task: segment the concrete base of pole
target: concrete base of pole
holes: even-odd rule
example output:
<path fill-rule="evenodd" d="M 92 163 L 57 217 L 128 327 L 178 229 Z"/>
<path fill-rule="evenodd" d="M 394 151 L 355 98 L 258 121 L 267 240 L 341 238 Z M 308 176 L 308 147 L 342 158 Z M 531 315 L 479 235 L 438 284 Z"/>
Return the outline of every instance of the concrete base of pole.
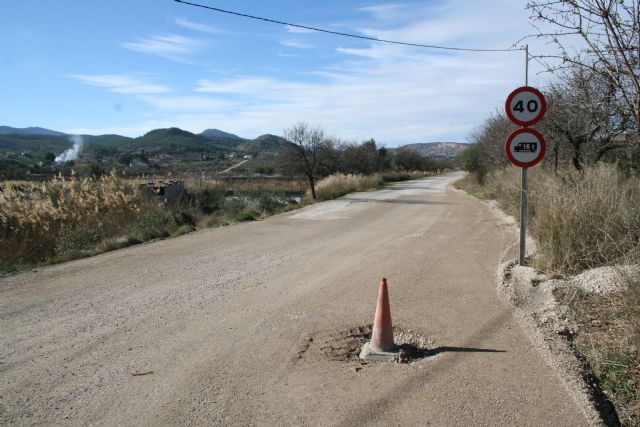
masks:
<path fill-rule="evenodd" d="M 399 353 L 399 348 L 387 352 L 371 350 L 370 346 L 370 342 L 364 343 L 364 345 L 359 355 L 359 358 L 364 361 L 379 362 L 393 362 L 396 358 Z"/>

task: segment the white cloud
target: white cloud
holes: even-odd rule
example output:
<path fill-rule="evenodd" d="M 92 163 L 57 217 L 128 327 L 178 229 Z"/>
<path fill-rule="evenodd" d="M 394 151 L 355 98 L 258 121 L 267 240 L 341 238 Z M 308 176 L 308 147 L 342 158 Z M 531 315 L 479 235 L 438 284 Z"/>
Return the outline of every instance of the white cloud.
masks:
<path fill-rule="evenodd" d="M 270 64 L 262 64 L 224 75 L 210 75 L 197 78 L 191 91 L 166 93 L 131 89 L 134 85 L 110 85 L 94 79 L 87 83 L 131 94 L 151 106 L 154 127 L 177 126 L 195 132 L 212 126 L 250 138 L 265 133 L 281 134 L 282 130 L 301 120 L 321 125 L 340 138 L 361 140 L 372 137 L 388 146 L 438 140 L 454 140 L 461 141 L 494 110 L 501 108 L 508 93 L 524 81 L 524 52 L 490 53 L 456 52 L 416 48 L 378 43 L 346 41 L 335 49 L 336 55 L 314 67 L 307 63 L 306 74 L 268 71 L 260 75 Z M 462 47 L 491 48 L 507 48 L 516 40 L 532 31 L 522 5 L 510 0 L 489 0 L 482 2 L 467 0 L 435 0 L 426 6 L 422 3 L 378 5 L 360 10 L 367 13 L 363 32 L 370 36 L 412 42 Z M 139 40 L 131 49 L 161 55 L 187 55 L 201 48 L 197 40 L 175 38 L 180 36 L 170 35 Z M 530 76 L 532 86 L 544 83 L 548 77 L 535 75 L 541 69 L 532 63 Z M 531 40 L 532 51 L 540 52 L 550 48 L 541 41 Z M 288 32 L 297 34 L 310 32 L 296 27 L 287 27 Z M 280 44 L 299 39 L 293 35 Z"/>
<path fill-rule="evenodd" d="M 403 60 L 381 61 L 373 65 L 368 61 L 362 64 L 346 66 L 348 72 L 338 73 L 334 72 L 324 73 L 322 81 L 306 83 L 255 76 L 239 76 L 235 78 L 198 80 L 197 92 L 223 95 L 237 102 L 238 108 L 228 115 L 223 109 L 217 112 L 218 119 L 242 134 L 251 135 L 252 131 L 277 133 L 299 120 L 322 124 L 340 137 L 350 139 L 362 139 L 373 137 L 392 146 L 403 143 L 455 138 L 460 141 L 495 108 L 500 105 L 510 88 L 515 87 L 520 71 L 517 55 L 496 53 L 484 56 L 480 59 L 461 55 L 413 54 Z M 517 76 L 512 75 L 509 69 L 517 69 Z"/>
<path fill-rule="evenodd" d="M 218 33 L 219 31 L 215 28 L 206 24 L 198 23 L 187 19 L 182 17 L 173 17 L 174 22 L 181 27 L 196 31 L 208 33 Z"/>
<path fill-rule="evenodd" d="M 199 113 L 203 111 L 215 111 L 228 108 L 234 105 L 232 102 L 221 99 L 217 99 L 213 97 L 195 96 L 186 95 L 182 96 L 156 96 L 146 95 L 139 98 L 158 110 L 166 112 L 192 112 Z"/>
<path fill-rule="evenodd" d="M 288 32 L 298 34 L 306 34 L 315 33 L 315 31 L 313 30 L 308 29 L 289 25 L 286 26 Z"/>
<path fill-rule="evenodd" d="M 283 46 L 290 47 L 302 49 L 309 49 L 313 47 L 312 45 L 300 41 L 289 39 L 279 42 Z"/>
<path fill-rule="evenodd" d="M 73 134 L 84 135 L 82 134 L 94 135 L 115 134 L 132 137 L 138 137 L 154 129 L 168 127 L 165 120 L 147 120 L 132 125 L 118 126 L 85 127 L 76 127 L 65 130 L 66 133 Z"/>
<path fill-rule="evenodd" d="M 172 90 L 166 85 L 150 83 L 145 81 L 137 76 L 118 74 L 90 75 L 75 74 L 70 76 L 81 82 L 93 86 L 102 87 L 107 89 L 112 92 L 135 95 L 154 94 L 168 93 Z"/>
<path fill-rule="evenodd" d="M 232 79 L 228 78 L 223 80 L 215 81 L 207 79 L 202 79 L 198 81 L 198 86 L 193 90 L 203 93 L 215 93 L 250 96 L 256 98 L 270 99 L 280 97 L 300 90 L 306 87 L 304 84 L 292 82 L 281 81 L 270 78 L 260 77 L 237 77 Z"/>
<path fill-rule="evenodd" d="M 120 45 L 127 49 L 134 51 L 151 54 L 159 56 L 176 61 L 186 61 L 187 56 L 203 49 L 205 44 L 201 41 L 196 39 L 175 34 L 167 34 L 140 38 L 136 41 L 132 42 L 124 42 Z"/>
<path fill-rule="evenodd" d="M 406 4 L 384 4 L 362 7 L 357 10 L 369 13 L 376 19 L 382 21 L 392 21 L 392 20 L 408 16 L 415 13 L 415 6 Z"/>

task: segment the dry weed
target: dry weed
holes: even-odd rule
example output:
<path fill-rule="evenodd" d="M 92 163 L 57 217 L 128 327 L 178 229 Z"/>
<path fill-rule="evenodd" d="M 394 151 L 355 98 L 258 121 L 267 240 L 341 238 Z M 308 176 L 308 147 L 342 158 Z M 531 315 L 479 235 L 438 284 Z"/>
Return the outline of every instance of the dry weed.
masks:
<path fill-rule="evenodd" d="M 112 173 L 96 180 L 88 178 L 82 179 L 65 179 L 61 177 L 42 184 L 24 183 L 4 183 L 0 188 L 0 262 L 4 265 L 15 263 L 36 261 L 55 255 L 56 242 L 61 233 L 66 234 L 76 232 L 83 236 L 90 232 L 94 235 L 111 236 L 122 233 L 123 225 L 134 223 L 140 211 L 139 203 L 133 188 L 123 183 Z"/>
<path fill-rule="evenodd" d="M 367 176 L 362 175 L 342 174 L 335 174 L 321 180 L 316 186 L 316 192 L 318 199 L 323 200 L 333 199 L 356 191 L 364 191 L 379 188 L 383 185 L 382 177 L 378 174 Z"/>

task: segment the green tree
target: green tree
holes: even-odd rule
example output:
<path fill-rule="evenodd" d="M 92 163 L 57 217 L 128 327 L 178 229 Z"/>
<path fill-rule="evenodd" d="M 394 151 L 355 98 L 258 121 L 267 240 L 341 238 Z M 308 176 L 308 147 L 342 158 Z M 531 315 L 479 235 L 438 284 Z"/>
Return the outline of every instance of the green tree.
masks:
<path fill-rule="evenodd" d="M 55 153 L 51 152 L 47 152 L 44 157 L 45 162 L 48 164 L 50 164 L 54 162 L 56 158 L 56 157 Z"/>

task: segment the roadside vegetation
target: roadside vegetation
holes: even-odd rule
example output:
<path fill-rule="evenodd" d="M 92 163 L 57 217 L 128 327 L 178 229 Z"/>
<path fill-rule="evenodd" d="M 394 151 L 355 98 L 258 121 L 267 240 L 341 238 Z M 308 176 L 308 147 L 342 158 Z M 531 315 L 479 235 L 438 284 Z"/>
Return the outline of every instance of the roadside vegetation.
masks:
<path fill-rule="evenodd" d="M 544 119 L 537 127 L 547 140 L 546 158 L 529 172 L 528 217 L 529 232 L 536 240 L 540 252 L 528 263 L 550 276 L 571 276 L 595 267 L 639 264 L 640 258 L 640 73 L 632 48 L 640 36 L 637 15 L 625 2 L 603 1 L 555 2 L 540 0 L 528 4 L 534 21 L 558 30 L 548 34 L 538 34 L 557 46 L 558 54 L 541 58 L 556 79 L 543 89 L 549 106 Z M 571 317 L 580 326 L 572 344 L 592 373 L 604 393 L 615 406 L 621 423 L 628 426 L 640 426 L 640 297 L 638 270 L 634 270 L 619 293 L 600 297 L 574 288 L 557 293 L 558 301 L 567 306 Z M 504 140 L 515 128 L 502 112 L 492 115 L 470 135 L 470 146 L 455 159 L 459 166 L 471 173 L 457 185 L 481 199 L 495 199 L 506 212 L 518 218 L 520 198 L 520 169 L 510 165 L 504 153 Z M 564 33 L 569 37 L 579 35 L 590 45 L 589 50 L 573 57 L 569 38 L 565 40 Z"/>
<path fill-rule="evenodd" d="M 277 163 L 255 165 L 246 175 L 233 177 L 224 176 L 196 179 L 192 177 L 179 180 L 180 192 L 172 198 L 165 198 L 161 182 L 155 188 L 142 179 L 126 179 L 113 171 L 97 170 L 90 176 L 61 176 L 39 183 L 24 181 L 0 181 L 0 274 L 44 264 L 54 263 L 92 255 L 155 239 L 182 235 L 203 227 L 214 227 L 255 220 L 308 205 L 316 200 L 330 200 L 354 191 L 365 191 L 383 187 L 388 182 L 418 178 L 451 167 L 451 162 L 433 161 L 413 151 L 405 150 L 395 153 L 378 147 L 372 139 L 361 144 L 337 142 L 325 136 L 324 131 L 299 123 L 304 139 L 312 128 L 316 138 L 320 134 L 321 148 L 313 152 L 313 147 L 300 146 L 299 157 L 287 157 L 286 152 L 294 143 L 283 141 L 282 154 Z M 313 169 L 305 172 L 298 161 L 315 156 L 323 157 Z"/>
<path fill-rule="evenodd" d="M 600 295 L 588 293 L 576 288 L 560 288 L 554 292 L 558 301 L 572 308 L 572 320 L 581 326 L 574 338 L 574 346 L 581 360 L 588 364 L 598 385 L 606 394 L 617 410 L 618 416 L 623 425 L 638 426 L 639 403 L 640 351 L 640 279 L 636 276 L 626 276 L 626 290 L 610 295 Z"/>
<path fill-rule="evenodd" d="M 43 263 L 54 263 L 91 255 L 155 239 L 182 235 L 195 230 L 197 226 L 216 226 L 255 220 L 304 204 L 300 199 L 296 200 L 289 189 L 295 184 L 287 181 L 274 182 L 269 185 L 252 186 L 245 182 L 187 181 L 178 199 L 167 204 L 162 197 L 147 197 L 137 188 L 141 182 L 120 179 L 114 172 L 97 178 L 69 179 L 59 178 L 39 184 L 26 182 L 3 182 L 0 186 L 0 266 L 5 273 Z"/>

